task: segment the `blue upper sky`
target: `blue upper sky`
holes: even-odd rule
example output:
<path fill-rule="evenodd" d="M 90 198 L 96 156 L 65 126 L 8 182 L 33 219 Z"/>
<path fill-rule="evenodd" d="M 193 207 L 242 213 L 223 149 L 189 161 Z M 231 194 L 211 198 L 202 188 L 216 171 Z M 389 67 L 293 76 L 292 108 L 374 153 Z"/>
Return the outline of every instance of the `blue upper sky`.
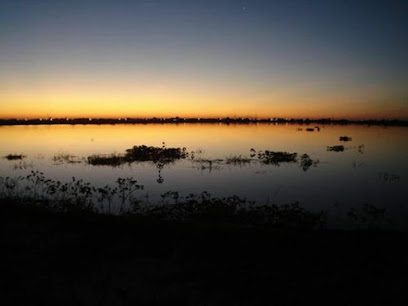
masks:
<path fill-rule="evenodd" d="M 66 96 L 70 96 L 73 104 L 89 100 L 90 106 L 82 111 L 89 115 L 93 113 L 92 103 L 101 99 L 98 87 L 108 99 L 104 102 L 107 109 L 110 103 L 119 103 L 121 108 L 128 110 L 134 115 L 159 113 L 166 114 L 170 107 L 167 97 L 180 113 L 229 114 L 281 115 L 296 116 L 363 116 L 408 117 L 408 6 L 408 1 L 263 1 L 259 0 L 211 1 L 158 0 L 110 1 L 99 0 L 63 1 L 14 1 L 2 0 L 0 4 L 0 105 L 8 105 L 9 109 L 0 115 L 6 116 L 17 115 L 26 107 L 33 104 L 38 106 L 38 112 L 68 112 Z M 151 112 L 146 111 L 150 104 Z"/>

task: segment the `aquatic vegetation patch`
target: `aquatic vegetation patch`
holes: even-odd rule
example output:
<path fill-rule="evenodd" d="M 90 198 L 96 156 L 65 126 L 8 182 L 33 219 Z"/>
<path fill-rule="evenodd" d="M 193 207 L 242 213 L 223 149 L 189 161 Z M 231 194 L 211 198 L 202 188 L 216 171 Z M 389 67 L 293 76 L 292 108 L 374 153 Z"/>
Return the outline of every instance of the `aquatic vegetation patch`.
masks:
<path fill-rule="evenodd" d="M 205 191 L 198 194 L 193 194 L 183 197 L 177 192 L 169 191 L 161 195 L 161 200 L 157 203 L 149 203 L 146 197 L 139 192 L 145 188 L 137 180 L 131 177 L 127 178 L 118 178 L 114 187 L 108 185 L 98 188 L 83 180 L 73 177 L 71 181 L 65 183 L 46 178 L 42 172 L 32 171 L 29 175 L 15 178 L 5 177 L 0 177 L 0 199 L 25 206 L 39 207 L 62 213 L 112 214 L 142 217 L 160 221 L 173 222 L 184 222 L 202 224 L 231 224 L 243 226 L 264 226 L 282 228 L 311 229 L 319 228 L 325 225 L 325 213 L 321 211 L 315 212 L 308 211 L 296 203 L 281 205 L 260 205 L 239 196 L 221 197 L 216 197 Z M 111 208 L 116 203 L 116 210 Z"/>
<path fill-rule="evenodd" d="M 244 157 L 241 155 L 231 155 L 225 159 L 225 162 L 226 164 L 239 165 L 247 164 L 251 162 L 251 159 L 246 157 Z"/>
<path fill-rule="evenodd" d="M 69 163 L 67 164 L 81 163 L 81 159 L 77 156 L 65 153 L 57 153 L 59 154 L 55 154 L 52 159 L 55 164 L 60 164 Z"/>
<path fill-rule="evenodd" d="M 378 175 L 378 180 L 385 183 L 395 183 L 399 182 L 401 178 L 399 175 L 387 172 L 379 172 Z"/>
<path fill-rule="evenodd" d="M 300 167 L 304 170 L 302 171 L 307 171 L 309 168 L 313 166 L 316 167 L 316 166 L 319 162 L 319 160 L 315 160 L 311 159 L 309 155 L 307 154 L 303 154 L 300 159 Z"/>
<path fill-rule="evenodd" d="M 281 163 L 296 163 L 297 161 L 297 153 L 293 153 L 277 151 L 272 151 L 266 150 L 264 151 L 259 151 L 258 154 L 258 158 L 261 163 L 265 164 L 269 164 L 278 165 Z"/>
<path fill-rule="evenodd" d="M 386 210 L 385 208 L 381 208 L 371 204 L 365 204 L 360 208 L 352 208 L 348 210 L 347 215 L 353 226 L 358 229 L 378 229 L 382 228 L 387 225 L 390 221 L 387 219 Z"/>
<path fill-rule="evenodd" d="M 342 145 L 337 145 L 333 146 L 327 146 L 327 151 L 332 152 L 343 152 L 345 149 L 346 148 Z"/>
<path fill-rule="evenodd" d="M 127 149 L 125 154 L 92 155 L 87 158 L 88 163 L 92 165 L 101 165 L 118 166 L 127 163 L 140 162 L 144 162 L 149 161 L 155 163 L 162 163 L 164 164 L 173 162 L 177 160 L 184 159 L 188 157 L 188 153 L 186 148 L 166 148 L 163 144 L 163 147 L 157 147 L 142 145 L 140 146 L 134 146 L 133 148 Z"/>
<path fill-rule="evenodd" d="M 9 154 L 5 156 L 4 157 L 4 158 L 10 161 L 15 160 L 21 160 L 25 158 L 25 157 L 27 157 L 22 154 Z"/>
<path fill-rule="evenodd" d="M 101 154 L 88 156 L 87 160 L 88 164 L 98 166 L 110 166 L 114 167 L 119 166 L 125 163 L 127 163 L 126 162 L 123 155 L 117 154 L 113 153 L 115 154 L 104 154 L 106 155 Z"/>
<path fill-rule="evenodd" d="M 346 136 L 341 136 L 340 135 L 339 140 L 345 142 L 352 141 L 352 137 Z"/>
<path fill-rule="evenodd" d="M 135 146 L 131 149 L 127 149 L 124 157 L 127 161 L 131 162 L 136 161 L 141 161 L 164 162 L 164 163 L 187 158 L 188 154 L 186 148 L 166 148 L 163 144 L 163 147 L 157 147 L 141 145 L 142 146 Z"/>
<path fill-rule="evenodd" d="M 196 159 L 192 159 L 193 163 L 197 165 L 198 165 L 199 170 L 207 170 L 210 172 L 213 170 L 218 170 L 222 169 L 221 164 L 225 161 L 222 159 L 214 159 L 198 158 L 194 158 Z"/>

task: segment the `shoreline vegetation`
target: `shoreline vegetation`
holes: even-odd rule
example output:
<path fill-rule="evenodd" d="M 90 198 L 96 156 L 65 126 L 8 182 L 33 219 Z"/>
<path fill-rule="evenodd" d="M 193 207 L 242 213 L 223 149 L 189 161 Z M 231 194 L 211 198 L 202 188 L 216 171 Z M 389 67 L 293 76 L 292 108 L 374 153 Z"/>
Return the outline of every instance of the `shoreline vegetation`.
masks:
<path fill-rule="evenodd" d="M 15 125 L 59 125 L 63 124 L 76 125 L 76 124 L 83 125 L 94 124 L 92 125 L 115 124 L 181 124 L 185 123 L 234 124 L 254 124 L 258 123 L 269 124 L 301 124 L 307 125 L 311 124 L 332 125 L 349 125 L 388 126 L 408 126 L 408 120 L 402 120 L 393 119 L 387 120 L 377 120 L 373 119 L 361 120 L 335 119 L 326 118 L 318 119 L 296 119 L 274 118 L 232 118 L 228 117 L 222 118 L 186 118 L 178 117 L 160 118 L 154 117 L 152 118 L 48 118 L 26 119 L 0 119 L 0 126 Z M 305 129 L 308 131 L 321 130 L 318 126 L 312 129 Z"/>
<path fill-rule="evenodd" d="M 116 216 L 147 220 L 154 222 L 233 226 L 233 227 L 270 228 L 290 230 L 304 230 L 308 231 L 327 229 L 327 216 L 331 214 L 328 210 L 320 210 L 314 211 L 305 209 L 297 202 L 286 204 L 258 203 L 236 195 L 220 197 L 214 196 L 206 191 L 199 193 L 183 195 L 176 191 L 168 191 L 160 195 L 159 199 L 151 201 L 148 193 L 144 193 L 144 186 L 132 177 L 118 178 L 113 185 L 96 186 L 83 180 L 73 177 L 69 182 L 63 182 L 47 178 L 43 172 L 32 171 L 27 176 L 9 177 L 0 177 L 0 203 L 10 204 L 28 209 L 40 209 L 49 211 L 53 213 Z M 344 218 L 344 228 L 380 230 L 387 229 L 392 224 L 388 218 L 386 210 L 366 203 L 361 207 L 353 207 L 344 212 L 344 216 L 336 215 L 337 219 Z"/>
<path fill-rule="evenodd" d="M 385 230 L 375 227 L 358 227 L 353 230 L 332 230 L 324 227 L 324 213 L 306 211 L 297 204 L 253 206 L 239 197 L 217 198 L 205 193 L 183 198 L 176 191 L 162 194 L 162 204 L 142 206 L 137 200 L 136 193 L 144 189 L 134 178 L 118 178 L 116 187 L 107 186 L 95 191 L 90 184 L 78 179 L 65 183 L 46 179 L 42 173 L 35 172 L 23 179 L 3 178 L 1 183 L 0 210 L 2 255 L 0 284 L 3 291 L 0 300 L 4 305 L 187 305 L 266 305 L 299 305 L 342 305 L 406 305 L 406 286 L 402 281 L 408 272 L 407 253 L 408 232 Z M 105 204 L 112 200 L 112 194 L 128 204 L 121 214 L 94 211 L 88 200 L 94 191 Z M 358 223 L 368 225 L 369 220 L 381 220 L 386 211 L 370 206 L 349 211 L 349 218 Z M 30 185 L 22 184 L 27 179 Z"/>

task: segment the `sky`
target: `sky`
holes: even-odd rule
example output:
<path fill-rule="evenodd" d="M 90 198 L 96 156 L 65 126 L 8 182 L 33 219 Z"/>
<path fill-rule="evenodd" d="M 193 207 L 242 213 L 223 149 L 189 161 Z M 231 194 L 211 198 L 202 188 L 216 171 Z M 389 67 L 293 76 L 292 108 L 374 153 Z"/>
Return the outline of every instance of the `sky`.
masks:
<path fill-rule="evenodd" d="M 0 5 L 0 118 L 77 117 L 168 117 L 175 116 L 198 117 L 263 117 L 377 119 L 408 119 L 408 1 L 317 0 L 313 1 L 211 0 L 122 0 L 38 1 L 1 0 Z"/>

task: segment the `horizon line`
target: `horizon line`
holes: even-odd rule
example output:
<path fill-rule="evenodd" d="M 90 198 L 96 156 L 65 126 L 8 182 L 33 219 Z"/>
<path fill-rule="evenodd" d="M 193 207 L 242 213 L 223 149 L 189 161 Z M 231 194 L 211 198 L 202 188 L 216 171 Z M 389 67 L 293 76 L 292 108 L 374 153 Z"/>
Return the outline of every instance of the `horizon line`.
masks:
<path fill-rule="evenodd" d="M 391 125 L 397 125 L 408 126 L 408 120 L 395 118 L 389 119 L 353 119 L 341 118 L 337 119 L 331 118 L 297 118 L 267 117 L 262 118 L 250 117 L 182 117 L 177 116 L 173 117 L 102 117 L 98 118 L 86 117 L 79 117 L 71 118 L 67 117 L 27 118 L 0 118 L 0 125 L 58 125 L 69 124 L 71 125 L 80 124 L 136 124 L 140 123 L 144 124 L 149 123 L 171 123 L 175 124 L 186 123 L 239 123 L 243 124 L 260 123 L 283 123 L 306 124 L 310 123 L 331 124 L 368 124 Z"/>

